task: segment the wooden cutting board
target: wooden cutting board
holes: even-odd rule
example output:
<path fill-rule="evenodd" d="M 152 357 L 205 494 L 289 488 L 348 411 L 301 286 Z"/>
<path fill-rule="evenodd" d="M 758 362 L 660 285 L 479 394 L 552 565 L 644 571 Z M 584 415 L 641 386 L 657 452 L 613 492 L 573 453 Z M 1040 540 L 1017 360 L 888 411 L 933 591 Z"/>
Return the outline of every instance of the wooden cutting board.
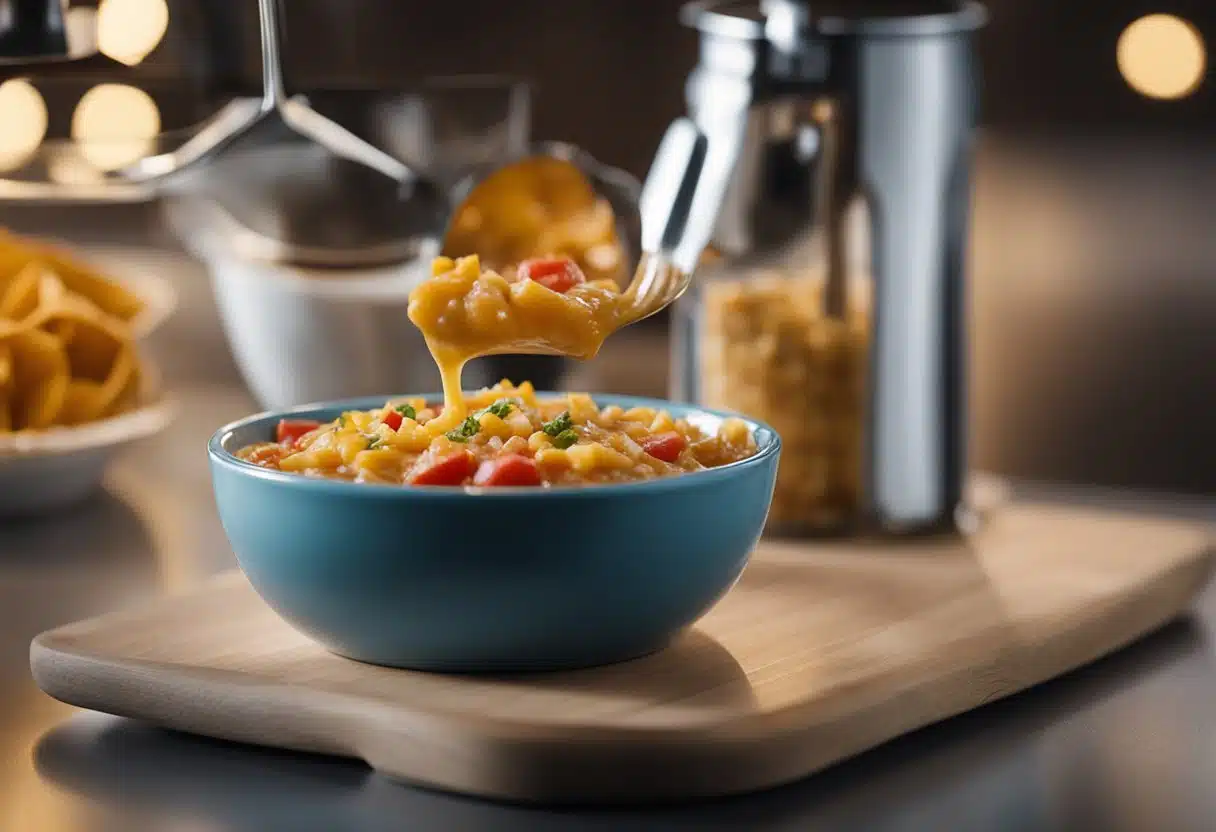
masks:
<path fill-rule="evenodd" d="M 364 665 L 329 654 L 286 626 L 261 602 L 238 572 L 225 575 L 191 593 L 42 634 L 32 644 L 32 672 L 44 691 L 65 702 L 211 736 L 278 747 L 360 758 L 387 775 L 454 791 L 515 800 L 562 803 L 654 801 L 739 793 L 792 781 L 914 729 L 985 704 L 1085 664 L 1142 636 L 1185 610 L 1212 571 L 1213 537 L 1205 526 L 1086 510 L 1010 504 L 994 511 L 981 531 L 965 542 L 762 544 L 738 586 L 687 635 L 662 654 L 609 667 L 561 674 L 464 677 L 433 675 Z"/>

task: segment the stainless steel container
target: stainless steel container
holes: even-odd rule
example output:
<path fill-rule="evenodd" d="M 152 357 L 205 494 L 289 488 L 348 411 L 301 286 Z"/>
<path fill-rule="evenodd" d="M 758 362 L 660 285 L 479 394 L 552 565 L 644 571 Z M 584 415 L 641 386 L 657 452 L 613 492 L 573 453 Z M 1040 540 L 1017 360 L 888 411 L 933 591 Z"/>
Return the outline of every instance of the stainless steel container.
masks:
<path fill-rule="evenodd" d="M 965 300 L 963 262 L 969 210 L 971 143 L 977 96 L 970 37 L 986 17 L 978 3 L 929 0 L 836 3 L 765 0 L 757 2 L 697 2 L 684 7 L 684 19 L 701 33 L 700 59 L 687 84 L 688 114 L 708 138 L 704 202 L 720 206 L 713 244 L 722 259 L 702 273 L 676 313 L 673 379 L 677 398 L 738 409 L 771 422 L 787 438 L 771 526 L 800 534 L 865 526 L 895 533 L 954 529 L 961 506 L 965 461 Z"/>

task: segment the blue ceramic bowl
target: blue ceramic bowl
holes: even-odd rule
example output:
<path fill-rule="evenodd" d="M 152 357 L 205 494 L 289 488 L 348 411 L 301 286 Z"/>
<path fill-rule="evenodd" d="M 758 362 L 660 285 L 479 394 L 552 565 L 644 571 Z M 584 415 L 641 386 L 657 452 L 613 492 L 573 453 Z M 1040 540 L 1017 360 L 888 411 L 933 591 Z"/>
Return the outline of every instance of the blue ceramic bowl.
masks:
<path fill-rule="evenodd" d="M 257 415 L 221 428 L 208 443 L 214 490 L 221 520 L 243 571 L 262 598 L 288 622 L 336 653 L 364 662 L 416 669 L 460 672 L 563 669 L 611 663 L 657 651 L 722 597 L 739 577 L 761 532 L 771 500 L 781 440 L 771 428 L 751 421 L 760 451 L 752 458 L 711 470 L 639 483 L 546 489 L 411 488 L 333 481 L 263 469 L 238 460 L 233 453 L 248 444 L 269 440 L 280 417 L 332 419 L 343 411 L 379 407 L 385 398 L 365 398 Z M 662 407 L 709 429 L 727 415 L 654 400 L 598 395 L 598 405 Z"/>

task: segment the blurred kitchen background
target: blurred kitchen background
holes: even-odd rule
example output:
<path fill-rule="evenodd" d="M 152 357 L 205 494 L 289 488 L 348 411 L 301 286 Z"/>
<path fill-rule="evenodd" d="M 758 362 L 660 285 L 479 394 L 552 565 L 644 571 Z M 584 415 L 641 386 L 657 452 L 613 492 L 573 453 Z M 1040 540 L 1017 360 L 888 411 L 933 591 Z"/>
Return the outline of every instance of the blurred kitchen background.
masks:
<path fill-rule="evenodd" d="M 1020 477 L 1207 494 L 1216 492 L 1216 157 L 1211 141 L 1216 113 L 1208 50 L 1216 49 L 1216 6 L 1202 0 L 989 0 L 991 21 L 979 38 L 984 84 L 972 230 L 972 453 L 976 467 Z M 568 140 L 642 178 L 662 130 L 683 108 L 683 83 L 695 61 L 696 35 L 677 24 L 678 0 L 630 2 L 343 0 L 286 0 L 288 91 L 357 102 L 416 85 L 427 76 L 505 72 L 531 80 L 533 137 Z M 13 171 L 39 140 L 51 147 L 42 172 L 49 181 L 78 186 L 96 182 L 97 172 L 151 152 L 155 133 L 189 128 L 234 97 L 260 93 L 257 10 L 253 0 L 104 0 L 72 4 L 71 25 L 94 28 L 104 55 L 75 66 L 22 78 L 0 75 L 0 171 Z M 206 279 L 166 227 L 159 205 L 139 197 L 76 206 L 18 199 L 21 191 L 0 183 L 0 225 L 114 252 L 134 252 L 179 282 L 181 327 L 217 328 L 212 298 Z M 615 347 L 634 371 L 600 381 L 613 391 L 665 394 L 665 320 L 659 318 Z M 214 354 L 216 377 L 232 373 L 230 355 Z M 180 357 L 159 356 L 169 387 Z M 69 152 L 61 139 L 88 139 L 92 150 Z M 174 350 L 189 350 L 192 334 L 179 328 Z"/>

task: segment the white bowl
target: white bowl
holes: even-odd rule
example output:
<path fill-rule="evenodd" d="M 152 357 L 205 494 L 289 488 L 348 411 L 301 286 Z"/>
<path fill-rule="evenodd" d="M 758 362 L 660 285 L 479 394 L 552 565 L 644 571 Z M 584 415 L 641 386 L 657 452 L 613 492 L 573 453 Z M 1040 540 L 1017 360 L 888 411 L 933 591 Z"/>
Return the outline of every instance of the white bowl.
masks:
<path fill-rule="evenodd" d="M 373 395 L 387 391 L 437 388 L 437 377 L 424 341 L 406 315 L 411 268 L 400 268 L 362 272 L 359 276 L 323 277 L 294 267 L 252 262 L 221 256 L 206 261 L 228 342 L 247 385 L 264 409 L 280 409 L 316 401 Z M 429 268 L 429 259 L 416 267 Z"/>
<path fill-rule="evenodd" d="M 159 385 L 150 373 L 143 404 L 136 409 L 114 417 L 78 426 L 51 428 L 47 430 L 0 435 L 0 517 L 30 516 L 44 514 L 66 507 L 83 499 L 99 488 L 107 463 L 116 452 L 131 443 L 159 432 L 171 422 L 175 411 L 174 402 L 157 389 Z"/>
<path fill-rule="evenodd" d="M 159 432 L 171 422 L 176 408 L 170 398 L 163 393 L 159 373 L 145 362 L 140 407 L 114 417 L 82 425 L 0 435 L 0 518 L 45 514 L 82 500 L 100 487 L 106 465 L 113 455 L 126 445 Z M 48 241 L 133 292 L 146 304 L 143 310 L 131 323 L 132 333 L 137 340 L 148 336 L 174 312 L 178 295 L 170 283 L 133 260 L 130 251 L 79 250 L 56 241 Z"/>
<path fill-rule="evenodd" d="M 420 334 L 406 316 L 409 290 L 428 275 L 433 251 L 423 251 L 416 260 L 388 267 L 338 270 L 310 269 L 248 257 L 238 252 L 209 219 L 204 219 L 206 207 L 178 200 L 164 206 L 169 224 L 188 250 L 207 268 L 228 343 L 246 384 L 264 409 L 282 409 L 315 401 L 358 397 L 414 389 L 437 389 L 439 378 Z"/>

